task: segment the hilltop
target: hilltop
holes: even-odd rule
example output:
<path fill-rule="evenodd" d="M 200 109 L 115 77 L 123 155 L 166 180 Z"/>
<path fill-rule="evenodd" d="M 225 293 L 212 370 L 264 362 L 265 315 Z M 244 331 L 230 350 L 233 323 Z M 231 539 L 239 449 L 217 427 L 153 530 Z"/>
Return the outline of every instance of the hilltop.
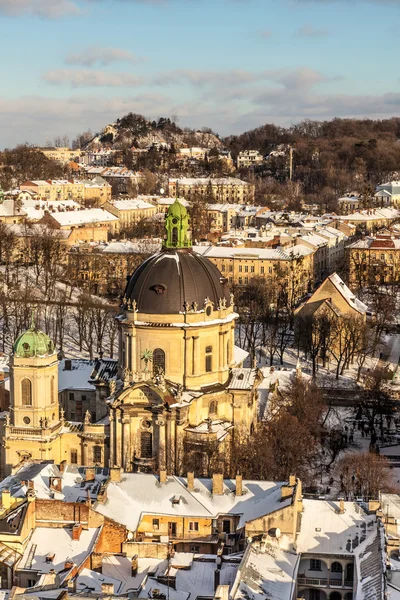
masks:
<path fill-rule="evenodd" d="M 108 145 L 116 149 L 126 149 L 133 146 L 137 148 L 146 148 L 152 145 L 168 144 L 177 147 L 187 146 L 192 147 L 197 146 L 209 148 L 219 148 L 223 145 L 219 137 L 208 128 L 196 131 L 188 128 L 180 128 L 174 119 L 160 117 L 157 121 L 150 121 L 141 115 L 130 113 L 108 125 L 87 144 L 86 148 L 90 149 L 100 145 Z"/>

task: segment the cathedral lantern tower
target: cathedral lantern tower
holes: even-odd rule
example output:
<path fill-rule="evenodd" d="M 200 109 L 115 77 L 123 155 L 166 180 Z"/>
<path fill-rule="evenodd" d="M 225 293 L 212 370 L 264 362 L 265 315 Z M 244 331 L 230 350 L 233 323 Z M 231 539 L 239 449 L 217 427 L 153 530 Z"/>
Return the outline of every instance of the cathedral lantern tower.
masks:
<path fill-rule="evenodd" d="M 14 345 L 11 360 L 11 387 L 10 404 L 11 412 L 10 417 L 11 425 L 26 428 L 46 428 L 59 422 L 58 383 L 58 360 L 54 345 L 50 338 L 43 332 L 37 329 L 33 319 L 31 327 L 19 336 Z"/>

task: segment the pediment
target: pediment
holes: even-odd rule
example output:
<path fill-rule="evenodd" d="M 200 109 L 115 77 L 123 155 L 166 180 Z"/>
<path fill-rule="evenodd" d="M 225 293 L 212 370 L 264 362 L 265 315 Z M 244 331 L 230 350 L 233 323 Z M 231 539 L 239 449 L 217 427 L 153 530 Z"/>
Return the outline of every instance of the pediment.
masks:
<path fill-rule="evenodd" d="M 146 383 L 138 383 L 122 391 L 119 396 L 117 402 L 117 406 L 122 404 L 143 407 L 148 407 L 163 406 L 165 402 L 164 394 L 159 390 Z"/>

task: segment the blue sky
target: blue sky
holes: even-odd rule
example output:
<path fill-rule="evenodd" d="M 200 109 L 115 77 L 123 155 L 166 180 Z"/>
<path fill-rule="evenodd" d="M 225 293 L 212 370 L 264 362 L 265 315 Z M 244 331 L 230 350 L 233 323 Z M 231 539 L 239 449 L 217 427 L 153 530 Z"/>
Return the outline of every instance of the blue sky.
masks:
<path fill-rule="evenodd" d="M 0 148 L 26 142 L 41 144 L 65 133 L 71 136 L 88 128 L 96 131 L 131 110 L 152 117 L 176 115 L 180 125 L 195 127 L 209 126 L 221 134 L 237 133 L 267 122 L 288 125 L 305 118 L 318 119 L 347 116 L 383 118 L 400 115 L 400 0 L 0 0 Z"/>

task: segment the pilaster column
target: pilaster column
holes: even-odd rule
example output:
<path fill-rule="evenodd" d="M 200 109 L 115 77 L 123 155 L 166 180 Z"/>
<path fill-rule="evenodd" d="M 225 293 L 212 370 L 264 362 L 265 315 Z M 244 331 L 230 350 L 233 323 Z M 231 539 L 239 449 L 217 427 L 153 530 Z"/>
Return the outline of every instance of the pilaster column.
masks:
<path fill-rule="evenodd" d="M 193 336 L 193 375 L 198 375 L 199 373 L 199 336 L 197 335 L 198 336 Z"/>
<path fill-rule="evenodd" d="M 184 386 L 187 386 L 187 382 L 188 378 L 192 371 L 192 365 L 191 367 L 192 359 L 192 339 L 188 332 L 185 332 L 185 357 L 184 380 Z"/>
<path fill-rule="evenodd" d="M 224 332 L 219 331 L 219 336 L 219 369 L 222 370 L 224 366 Z"/>
<path fill-rule="evenodd" d="M 166 421 L 162 417 L 157 420 L 157 425 L 159 429 L 159 446 L 158 450 L 159 464 L 159 470 L 166 470 L 166 455 L 167 451 L 166 442 Z"/>
<path fill-rule="evenodd" d="M 121 467 L 122 465 L 122 455 L 121 457 L 122 449 L 122 428 L 121 415 L 121 411 L 117 411 L 115 416 L 116 424 L 115 440 L 116 446 L 116 466 Z"/>
<path fill-rule="evenodd" d="M 131 453 L 130 434 L 130 420 L 129 416 L 125 416 L 120 420 L 122 420 L 123 432 L 123 450 L 124 448 L 123 457 L 123 465 L 124 471 L 130 470 Z"/>
<path fill-rule="evenodd" d="M 84 440 L 82 447 L 82 462 L 83 466 L 89 466 L 88 461 L 88 443 L 85 441 Z"/>
<path fill-rule="evenodd" d="M 114 414 L 113 410 L 111 409 L 109 414 L 110 428 L 110 453 L 109 466 L 110 468 L 114 467 L 115 463 L 115 433 L 114 429 L 115 425 Z"/>

